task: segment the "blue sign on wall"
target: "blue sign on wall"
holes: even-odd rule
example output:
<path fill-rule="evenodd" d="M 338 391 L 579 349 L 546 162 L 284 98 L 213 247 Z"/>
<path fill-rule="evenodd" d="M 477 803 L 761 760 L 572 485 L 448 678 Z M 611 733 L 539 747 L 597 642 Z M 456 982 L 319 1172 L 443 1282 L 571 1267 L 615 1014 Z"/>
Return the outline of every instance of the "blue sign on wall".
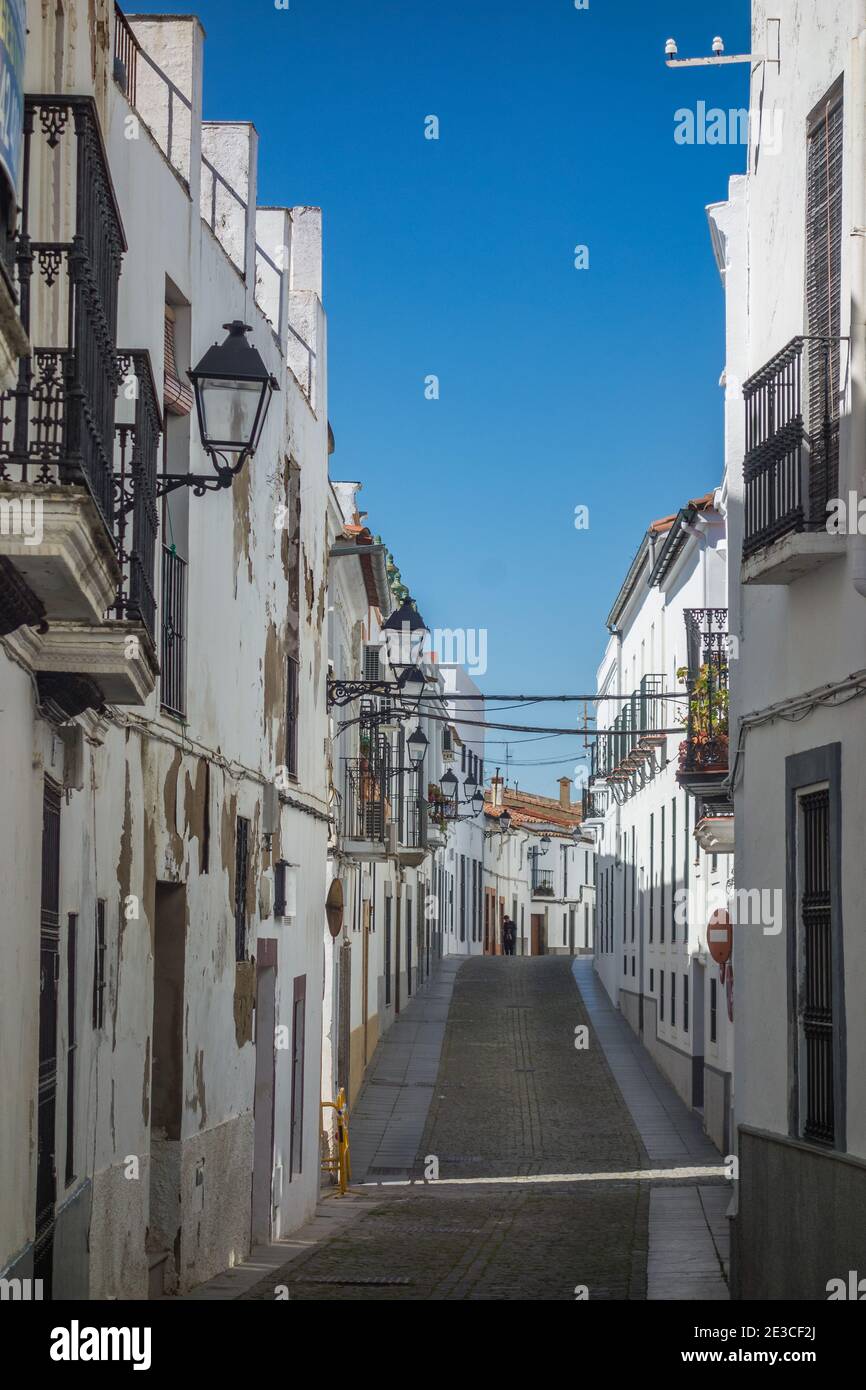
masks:
<path fill-rule="evenodd" d="M 0 164 L 13 190 L 17 189 L 22 139 L 23 117 L 23 88 L 26 33 L 26 0 L 0 0 Z"/>

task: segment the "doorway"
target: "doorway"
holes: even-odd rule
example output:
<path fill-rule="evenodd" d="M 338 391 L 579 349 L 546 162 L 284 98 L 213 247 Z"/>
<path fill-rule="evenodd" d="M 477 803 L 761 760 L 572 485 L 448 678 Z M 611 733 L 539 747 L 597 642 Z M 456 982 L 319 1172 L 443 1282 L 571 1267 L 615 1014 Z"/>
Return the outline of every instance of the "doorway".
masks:
<path fill-rule="evenodd" d="M 305 1022 L 306 976 L 295 977 L 293 989 L 292 1032 L 292 1092 L 290 1138 L 290 1180 L 302 1172 L 304 1130 L 303 1126 L 304 1102 Z"/>
<path fill-rule="evenodd" d="M 158 881 L 155 889 L 152 1050 L 150 1126 L 150 1216 L 147 1241 L 151 1296 L 160 1296 L 168 1289 L 167 1268 L 173 1258 L 175 1276 L 181 1269 L 181 1130 L 183 1091 L 183 1030 L 185 990 L 186 886 Z"/>
<path fill-rule="evenodd" d="M 255 1022 L 254 1148 L 252 1194 L 252 1242 L 269 1242 L 272 1236 L 273 1212 L 273 1171 L 276 1052 L 275 1048 L 276 1022 L 277 943 L 275 939 L 259 938 L 257 944 Z"/>
<path fill-rule="evenodd" d="M 691 992 L 693 1019 L 692 1101 L 693 1109 L 702 1110 L 704 1103 L 705 1024 L 705 969 L 702 964 L 694 963 Z"/>
<path fill-rule="evenodd" d="M 57 1003 L 59 963 L 60 788 L 45 778 L 43 789 L 42 875 L 40 926 L 39 1059 L 37 1105 L 37 1169 L 34 1262 L 34 1278 L 42 1280 L 43 1298 L 52 1298 L 53 1252 L 56 1193 L 55 1143 L 57 1068 Z"/>
<path fill-rule="evenodd" d="M 546 921 L 545 914 L 532 913 L 531 918 L 531 955 L 540 956 L 546 954 Z"/>

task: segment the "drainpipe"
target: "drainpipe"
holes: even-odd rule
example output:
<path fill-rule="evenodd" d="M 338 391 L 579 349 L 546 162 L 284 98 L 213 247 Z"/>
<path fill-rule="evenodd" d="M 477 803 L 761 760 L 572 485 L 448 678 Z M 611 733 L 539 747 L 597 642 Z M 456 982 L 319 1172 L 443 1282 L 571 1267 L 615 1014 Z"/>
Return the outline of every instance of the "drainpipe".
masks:
<path fill-rule="evenodd" d="M 862 177 L 852 179 L 853 217 L 851 262 L 852 266 L 851 339 L 851 412 L 849 426 L 849 445 L 850 461 L 849 486 L 862 495 L 866 490 L 866 190 Z M 866 0 L 855 0 L 854 11 L 857 36 L 852 45 L 852 70 L 853 104 L 851 169 L 862 170 L 866 165 L 866 31 Z M 850 533 L 852 583 L 857 593 L 866 598 L 866 536 L 859 535 L 858 516 Z"/>

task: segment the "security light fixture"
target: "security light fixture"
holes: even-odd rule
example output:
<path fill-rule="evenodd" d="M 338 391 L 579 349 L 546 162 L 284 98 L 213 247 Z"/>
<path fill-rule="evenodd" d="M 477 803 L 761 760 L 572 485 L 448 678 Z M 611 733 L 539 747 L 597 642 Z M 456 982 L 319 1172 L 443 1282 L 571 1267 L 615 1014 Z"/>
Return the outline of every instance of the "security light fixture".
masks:
<path fill-rule="evenodd" d="M 724 43 L 722 37 L 716 35 L 712 42 L 712 50 L 714 54 L 721 55 L 724 53 L 725 49 Z"/>
<path fill-rule="evenodd" d="M 676 42 L 673 38 L 669 38 L 666 42 L 665 47 L 665 53 L 667 58 L 675 58 L 678 53 L 678 46 Z"/>

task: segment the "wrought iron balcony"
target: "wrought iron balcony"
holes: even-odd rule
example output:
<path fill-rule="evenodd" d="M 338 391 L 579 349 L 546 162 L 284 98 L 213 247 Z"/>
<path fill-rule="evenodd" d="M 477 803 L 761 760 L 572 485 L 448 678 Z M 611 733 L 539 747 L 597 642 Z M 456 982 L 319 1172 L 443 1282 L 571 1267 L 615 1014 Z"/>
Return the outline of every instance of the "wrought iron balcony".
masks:
<path fill-rule="evenodd" d="M 590 788 L 584 788 L 582 798 L 582 821 L 605 819 L 606 797 L 602 791 L 594 791 Z"/>
<path fill-rule="evenodd" d="M 552 898 L 554 894 L 554 875 L 553 870 L 538 869 L 533 866 L 531 889 L 533 897 L 547 897 Z"/>
<path fill-rule="evenodd" d="M 21 318 L 31 343 L 31 354 L 20 360 L 16 388 L 0 397 L 0 494 L 14 502 L 31 498 L 42 511 L 46 544 L 27 547 L 3 537 L 2 554 L 22 582 L 22 601 L 3 620 L 7 632 L 32 623 L 34 606 L 48 620 L 49 631 L 27 657 L 44 682 L 88 678 L 107 700 L 140 703 L 152 686 L 156 670 L 154 573 L 158 524 L 156 492 L 161 416 L 148 353 L 142 349 L 118 350 L 116 340 L 118 286 L 125 241 L 93 99 L 76 96 L 29 96 L 25 99 L 21 221 L 16 256 Z M 134 668 L 121 660 L 122 636 L 132 630 L 143 630 L 142 659 Z M 70 654 L 81 651 L 80 665 Z"/>
<path fill-rule="evenodd" d="M 691 609 L 685 611 L 687 650 L 687 664 L 679 673 L 686 686 L 687 696 L 686 737 L 679 749 L 679 779 L 685 782 L 704 782 L 707 778 L 720 780 L 727 776 L 729 761 L 728 730 L 729 676 L 728 651 L 728 609 Z"/>
<path fill-rule="evenodd" d="M 341 829 L 344 839 L 384 845 L 387 825 L 391 814 L 388 771 L 389 765 L 387 741 L 381 738 L 369 753 L 356 758 L 344 758 L 343 799 Z"/>
<path fill-rule="evenodd" d="M 599 731 L 592 753 L 591 781 L 602 780 L 628 794 L 640 787 L 655 764 L 655 749 L 666 743 L 664 701 L 659 698 L 665 691 L 664 678 L 659 675 L 647 675 L 642 678 L 640 685 L 627 700 L 620 702 L 619 712 L 608 730 Z"/>
<path fill-rule="evenodd" d="M 835 339 L 796 337 L 743 385 L 746 416 L 746 451 L 744 465 L 745 511 L 744 559 L 787 534 L 826 528 L 827 503 L 838 494 L 839 431 L 838 394 L 840 341 Z"/>

